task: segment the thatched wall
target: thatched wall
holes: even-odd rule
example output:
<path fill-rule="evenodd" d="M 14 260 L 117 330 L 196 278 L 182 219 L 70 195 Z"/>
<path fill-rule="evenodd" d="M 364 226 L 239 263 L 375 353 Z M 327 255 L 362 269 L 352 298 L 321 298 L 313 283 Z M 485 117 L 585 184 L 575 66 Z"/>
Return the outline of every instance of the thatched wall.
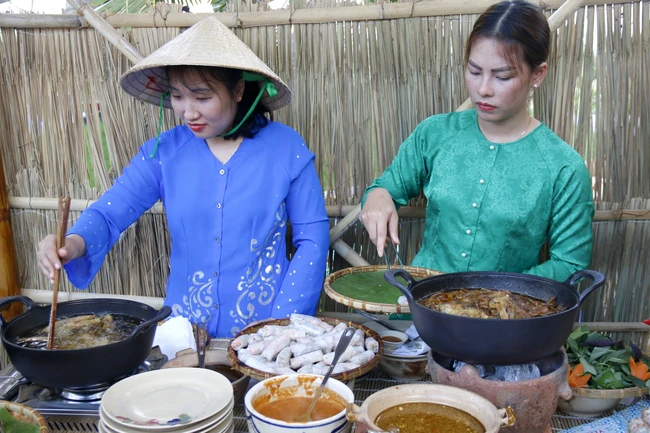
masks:
<path fill-rule="evenodd" d="M 365 186 L 389 164 L 399 145 L 419 122 L 430 115 L 455 110 L 465 99 L 462 64 L 463 46 L 477 15 L 450 15 L 401 19 L 265 26 L 234 30 L 293 89 L 293 102 L 275 116 L 301 133 L 314 153 L 328 205 L 359 204 Z M 73 199 L 93 199 L 109 187 L 141 143 L 156 134 L 157 110 L 121 92 L 117 79 L 131 63 L 93 29 L 26 29 L 2 28 L 0 58 L 0 150 L 10 197 L 57 197 L 68 193 Z M 554 35 L 549 74 L 533 102 L 535 116 L 551 127 L 585 158 L 594 180 L 594 197 L 597 209 L 650 209 L 650 76 L 650 1 L 592 6 L 580 8 Z M 592 268 L 607 273 L 607 286 L 587 301 L 583 321 L 636 321 L 650 317 L 650 222 L 642 220 L 595 222 L 594 231 L 596 239 Z M 148 213 L 129 229 L 110 255 L 89 291 L 164 297 L 169 248 L 163 214 Z M 38 239 L 56 230 L 55 211 L 31 208 L 29 204 L 12 208 L 12 222 L 23 289 L 51 289 L 38 270 L 35 252 Z M 144 56 L 178 34 L 179 28 L 137 28 L 120 30 Z M 423 219 L 403 219 L 400 227 L 404 262 L 409 262 L 422 241 Z M 360 226 L 355 226 L 342 238 L 371 263 L 380 263 Z M 231 10 L 257 10 L 258 5 L 230 3 Z M 349 266 L 332 253 L 330 270 Z M 175 124 L 171 111 L 164 119 L 165 128 Z M 60 290 L 75 291 L 65 280 Z M 328 299 L 323 308 L 336 308 Z M 309 7 L 328 5 L 310 2 Z"/>

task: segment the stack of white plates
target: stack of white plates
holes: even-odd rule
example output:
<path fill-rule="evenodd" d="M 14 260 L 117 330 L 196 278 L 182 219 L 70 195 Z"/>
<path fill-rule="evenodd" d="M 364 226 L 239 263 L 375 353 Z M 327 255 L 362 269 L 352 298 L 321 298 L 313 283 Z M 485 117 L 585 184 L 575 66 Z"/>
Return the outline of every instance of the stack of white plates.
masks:
<path fill-rule="evenodd" d="M 232 433 L 234 428 L 233 419 L 234 398 L 232 385 L 226 377 L 212 370 L 195 368 L 171 368 L 141 373 L 127 378 L 111 386 L 102 397 L 100 408 L 99 433 L 140 433 L 144 432 L 177 433 Z"/>

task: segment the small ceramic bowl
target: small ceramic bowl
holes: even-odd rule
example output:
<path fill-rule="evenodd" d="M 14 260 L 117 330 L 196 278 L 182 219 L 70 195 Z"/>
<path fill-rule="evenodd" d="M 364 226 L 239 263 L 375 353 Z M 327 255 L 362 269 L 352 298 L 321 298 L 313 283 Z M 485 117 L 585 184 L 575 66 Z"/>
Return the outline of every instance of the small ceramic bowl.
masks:
<path fill-rule="evenodd" d="M 577 396 L 568 401 L 561 399 L 558 400 L 558 408 L 567 414 L 587 418 L 596 417 L 611 409 L 617 407 L 620 402 L 621 398 L 592 398 Z"/>
<path fill-rule="evenodd" d="M 385 330 L 378 333 L 383 342 L 384 348 L 384 354 L 390 354 L 403 344 L 408 340 L 408 336 L 404 333 L 399 331 Z"/>
<path fill-rule="evenodd" d="M 609 390 L 604 390 L 585 388 L 571 388 L 572 394 L 568 400 L 559 399 L 558 404 L 558 408 L 568 414 L 587 418 L 600 416 L 608 410 L 616 408 L 623 399 L 638 398 L 645 396 L 648 392 L 648 388 L 632 387 L 628 388 Z"/>
<path fill-rule="evenodd" d="M 428 374 L 426 370 L 428 359 L 428 354 L 426 354 L 415 356 L 402 356 L 391 354 L 384 354 L 380 360 L 380 366 L 392 379 L 407 381 L 416 381 L 425 378 Z"/>
<path fill-rule="evenodd" d="M 345 407 L 337 414 L 325 419 L 303 423 L 291 423 L 265 416 L 255 409 L 255 404 L 258 400 L 265 401 L 272 401 L 293 396 L 311 396 L 322 381 L 323 376 L 304 374 L 273 376 L 256 384 L 246 393 L 244 402 L 249 432 L 266 433 L 350 433 L 351 423 L 347 420 Z M 340 381 L 330 378 L 327 382 L 325 387 L 328 391 L 336 394 L 349 405 L 354 402 L 354 395 L 351 389 Z M 325 392 L 321 397 L 326 396 Z"/>

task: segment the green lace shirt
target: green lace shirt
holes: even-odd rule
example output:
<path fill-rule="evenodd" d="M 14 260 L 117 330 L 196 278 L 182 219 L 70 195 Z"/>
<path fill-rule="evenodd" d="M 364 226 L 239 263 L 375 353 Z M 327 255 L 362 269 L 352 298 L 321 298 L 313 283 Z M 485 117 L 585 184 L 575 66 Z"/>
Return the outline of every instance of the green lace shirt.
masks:
<path fill-rule="evenodd" d="M 433 116 L 423 121 L 400 147 L 398 154 L 386 170 L 365 192 L 381 186 L 389 191 L 397 207 L 405 205 L 422 190 L 427 199 L 425 230 L 422 247 L 411 264 L 446 272 L 479 271 L 483 270 L 526 273 L 564 281 L 574 272 L 588 267 L 591 261 L 593 205 L 590 175 L 581 156 L 543 124 L 518 141 L 502 144 L 489 142 L 479 130 L 476 110 Z M 548 238 L 551 259 L 539 265 L 539 251 Z"/>

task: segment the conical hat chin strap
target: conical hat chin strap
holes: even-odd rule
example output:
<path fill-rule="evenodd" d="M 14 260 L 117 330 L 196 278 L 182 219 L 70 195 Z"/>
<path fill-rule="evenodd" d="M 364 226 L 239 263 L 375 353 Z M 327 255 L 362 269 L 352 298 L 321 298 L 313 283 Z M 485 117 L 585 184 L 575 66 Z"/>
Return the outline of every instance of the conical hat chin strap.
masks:
<path fill-rule="evenodd" d="M 234 134 L 250 116 L 251 116 L 264 93 L 266 91 L 270 98 L 277 96 L 278 92 L 273 83 L 270 79 L 261 75 L 246 71 L 242 71 L 242 79 L 245 81 L 262 81 L 259 92 L 254 102 L 251 106 L 247 113 L 239 123 L 239 124 L 226 133 L 216 136 L 219 137 L 225 137 Z M 160 103 L 158 129 L 157 139 L 153 150 L 149 157 L 153 158 L 156 154 L 161 134 L 163 113 L 163 99 L 168 96 L 170 92 L 162 92 L 160 98 Z"/>
<path fill-rule="evenodd" d="M 253 112 L 263 95 L 265 90 L 268 94 L 270 98 L 275 97 L 278 93 L 273 83 L 269 78 L 253 73 L 246 71 L 242 71 L 242 79 L 245 81 L 262 81 L 259 92 L 254 102 L 251 106 L 247 113 L 239 123 L 239 124 L 226 133 L 217 136 L 220 137 L 225 137 L 234 134 L 250 116 Z"/>

